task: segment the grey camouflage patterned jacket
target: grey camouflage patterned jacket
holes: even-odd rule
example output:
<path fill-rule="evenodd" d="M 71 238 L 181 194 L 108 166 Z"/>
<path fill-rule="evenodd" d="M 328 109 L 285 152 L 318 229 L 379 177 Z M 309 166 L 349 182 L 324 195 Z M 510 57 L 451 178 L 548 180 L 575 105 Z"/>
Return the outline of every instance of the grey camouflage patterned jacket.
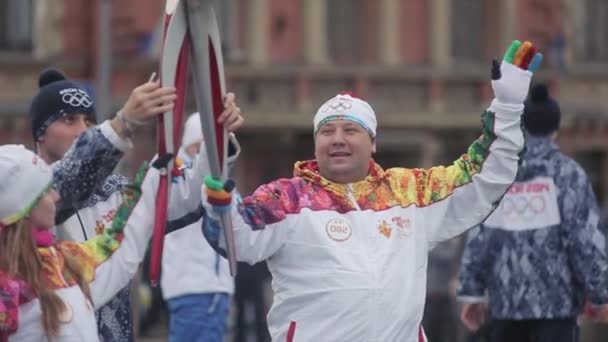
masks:
<path fill-rule="evenodd" d="M 597 203 L 586 174 L 576 162 L 562 154 L 556 145 L 546 138 L 528 137 L 526 145 L 527 150 L 516 181 L 507 193 L 494 213 L 478 228 L 470 232 L 463 257 L 460 276 L 459 299 L 464 302 L 481 301 L 487 289 L 491 316 L 498 319 L 542 319 L 574 317 L 581 313 L 586 298 L 593 304 L 608 304 L 608 267 L 604 236 L 598 228 L 599 214 Z"/>
<path fill-rule="evenodd" d="M 60 196 L 56 220 L 56 237 L 62 240 L 83 241 L 98 235 L 111 223 L 115 210 L 121 203 L 121 189 L 128 183 L 125 177 L 112 173 L 129 144 L 119 138 L 107 121 L 100 125 L 89 129 L 76 140 L 62 159 L 52 164 L 54 172 L 54 185 Z M 133 332 L 129 296 L 129 289 L 127 285 L 110 302 L 96 311 L 100 340 L 108 342 L 133 342 Z"/>

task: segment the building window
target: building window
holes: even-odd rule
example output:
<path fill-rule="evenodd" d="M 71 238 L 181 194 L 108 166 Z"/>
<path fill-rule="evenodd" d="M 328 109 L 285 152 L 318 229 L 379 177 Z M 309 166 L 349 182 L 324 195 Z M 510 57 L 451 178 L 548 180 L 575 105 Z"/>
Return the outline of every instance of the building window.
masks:
<path fill-rule="evenodd" d="M 281 0 L 271 0 L 269 3 L 269 15 L 270 19 L 269 36 L 269 55 L 272 63 L 294 64 L 298 62 L 301 56 L 302 36 L 303 3 L 307 0 L 293 0 L 289 1 Z"/>
<path fill-rule="evenodd" d="M 220 24 L 220 30 L 225 26 L 226 32 L 222 32 L 222 40 L 224 41 L 225 53 L 224 57 L 227 61 L 236 63 L 245 61 L 247 57 L 248 45 L 248 29 L 251 19 L 249 15 L 250 12 L 251 0 L 229 0 L 227 1 L 221 1 L 224 8 L 222 11 L 227 15 L 224 23 Z"/>
<path fill-rule="evenodd" d="M 482 33 L 484 29 L 483 24 L 483 0 L 453 0 L 451 3 L 452 18 L 451 25 L 451 52 L 454 62 L 459 63 L 479 63 L 484 61 L 483 46 L 483 37 Z"/>
<path fill-rule="evenodd" d="M 334 63 L 355 63 L 359 62 L 361 58 L 360 51 L 360 38 L 358 34 L 359 20 L 360 16 L 361 0 L 335 0 L 326 2 L 327 10 L 326 20 L 327 34 L 328 52 L 331 58 Z"/>
<path fill-rule="evenodd" d="M 608 63 L 608 21 L 605 19 L 608 18 L 608 1 L 604 0 L 583 0 L 581 1 L 576 1 L 575 10 L 576 21 L 575 34 L 576 38 L 575 54 L 577 62 L 594 63 Z"/>
<path fill-rule="evenodd" d="M 241 26 L 245 26 L 241 22 L 246 19 L 241 16 L 241 12 L 247 13 L 241 9 L 242 5 L 246 0 L 213 0 L 212 4 L 217 20 L 221 43 L 223 57 L 225 61 L 232 61 L 236 59 L 242 59 L 242 50 L 240 46 L 243 39 L 240 34 Z M 161 17 L 154 29 L 144 41 L 143 45 L 147 55 L 152 58 L 156 58 L 161 50 L 162 46 L 164 23 L 164 17 Z"/>
<path fill-rule="evenodd" d="M 33 0 L 0 0 L 0 51 L 29 51 L 32 49 L 33 7 Z"/>
<path fill-rule="evenodd" d="M 326 2 L 327 51 L 333 63 L 338 64 L 369 64 L 374 63 L 377 59 L 376 53 L 378 49 L 378 0 L 332 0 Z"/>

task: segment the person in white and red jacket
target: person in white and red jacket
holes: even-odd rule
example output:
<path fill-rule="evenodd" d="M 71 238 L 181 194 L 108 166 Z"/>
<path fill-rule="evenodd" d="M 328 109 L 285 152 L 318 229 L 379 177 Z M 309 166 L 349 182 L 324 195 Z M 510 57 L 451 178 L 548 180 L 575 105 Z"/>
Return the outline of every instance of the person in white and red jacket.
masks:
<path fill-rule="evenodd" d="M 241 200 L 236 195 L 234 206 L 227 186 L 218 180 L 206 177 L 204 190 L 208 216 L 203 228 L 206 239 L 221 252 L 226 252 L 221 238 L 218 212 L 230 210 L 234 227 L 237 260 L 253 263 L 266 260 L 273 279 L 274 301 L 268 317 L 269 328 L 273 341 L 408 341 L 426 341 L 421 325 L 425 298 L 427 258 L 428 251 L 439 242 L 447 240 L 477 225 L 488 216 L 516 177 L 520 153 L 524 145 L 520 119 L 534 68 L 541 62 L 530 43 L 514 42 L 502 63 L 493 63 L 492 74 L 495 99 L 482 117 L 483 133 L 453 165 L 421 169 L 393 168 L 384 170 L 371 158 L 376 149 L 376 117 L 371 105 L 360 99 L 345 93 L 334 97 L 320 107 L 314 118 L 315 160 L 296 163 L 293 179 L 281 179 L 259 187 L 252 195 Z"/>

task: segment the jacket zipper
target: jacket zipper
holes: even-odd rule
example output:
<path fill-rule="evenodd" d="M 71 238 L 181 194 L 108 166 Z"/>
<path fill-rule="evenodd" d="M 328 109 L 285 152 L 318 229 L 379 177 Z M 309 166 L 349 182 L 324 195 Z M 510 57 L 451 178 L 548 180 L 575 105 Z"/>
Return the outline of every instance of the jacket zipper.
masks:
<path fill-rule="evenodd" d="M 374 300 L 374 302 L 372 305 L 372 310 L 370 310 L 371 315 L 370 319 L 372 323 L 372 329 L 371 336 L 374 336 L 376 334 L 377 326 L 375 319 L 377 319 L 376 310 L 377 312 L 377 300 Z M 356 200 L 353 189 L 352 184 L 347 184 L 348 192 L 348 196 L 353 205 L 358 211 L 362 211 Z M 377 270 L 373 261 L 370 264 L 370 267 L 374 286 L 377 287 Z M 372 253 L 373 253 L 367 245 L 366 251 L 368 256 L 367 260 L 374 260 Z M 374 288 L 373 292 L 376 299 L 378 296 L 378 290 Z M 374 241 L 372 238 L 368 241 Z M 372 234 L 374 233 L 370 232 Z"/>
<path fill-rule="evenodd" d="M 348 196 L 352 204 L 357 210 L 357 211 L 361 211 L 360 207 L 357 202 L 353 191 L 352 184 L 347 184 L 348 194 Z"/>

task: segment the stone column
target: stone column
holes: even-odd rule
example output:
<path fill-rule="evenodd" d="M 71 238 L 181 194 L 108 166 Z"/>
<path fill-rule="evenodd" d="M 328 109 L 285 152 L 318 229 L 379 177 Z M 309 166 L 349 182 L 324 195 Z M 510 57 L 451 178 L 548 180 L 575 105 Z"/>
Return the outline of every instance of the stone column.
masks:
<path fill-rule="evenodd" d="M 326 14 L 327 16 L 326 0 L 303 0 L 302 3 L 304 15 L 304 48 L 303 46 L 305 60 L 308 64 L 317 65 L 324 65 L 328 63 L 327 42 L 327 23 Z"/>
<path fill-rule="evenodd" d="M 269 0 L 249 0 L 248 36 L 249 43 L 248 47 L 249 53 L 249 59 L 251 64 L 257 66 L 268 64 L 269 52 L 268 50 L 270 46 L 268 41 L 269 37 Z"/>
<path fill-rule="evenodd" d="M 449 65 L 451 56 L 451 38 L 450 34 L 451 30 L 451 11 L 450 0 L 430 0 L 430 25 L 431 51 L 431 61 L 433 66 L 439 68 L 444 68 Z"/>
<path fill-rule="evenodd" d="M 382 63 L 388 66 L 400 65 L 399 23 L 400 15 L 400 0 L 380 0 L 380 17 L 379 24 L 380 22 L 379 37 L 378 37 L 380 44 L 380 59 Z"/>

